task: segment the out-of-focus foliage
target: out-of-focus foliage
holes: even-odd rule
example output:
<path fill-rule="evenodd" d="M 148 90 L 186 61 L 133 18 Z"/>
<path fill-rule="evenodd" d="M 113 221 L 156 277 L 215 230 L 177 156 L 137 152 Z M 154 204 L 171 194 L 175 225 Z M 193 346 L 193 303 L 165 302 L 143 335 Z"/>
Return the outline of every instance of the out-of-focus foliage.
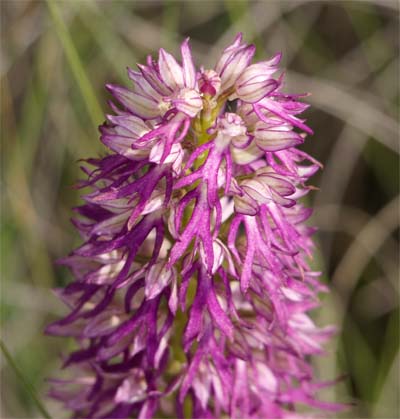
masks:
<path fill-rule="evenodd" d="M 315 264 L 326 273 L 325 278 L 332 287 L 332 295 L 324 298 L 323 309 L 316 313 L 321 323 L 332 322 L 341 326 L 337 338 L 327 350 L 327 356 L 318 361 L 320 375 L 327 378 L 347 374 L 341 385 L 326 391 L 329 398 L 354 403 L 354 407 L 341 416 L 351 418 L 393 418 L 399 416 L 399 304 L 398 269 L 399 151 L 398 144 L 399 56 L 398 1 L 373 0 L 367 1 L 204 1 L 196 0 L 184 2 L 76 1 L 54 2 L 1 0 L 1 126 L 2 142 L 1 183 L 2 192 L 1 233 L 1 316 L 2 338 L 19 369 L 55 419 L 65 417 L 56 404 L 46 399 L 46 377 L 55 373 L 66 344 L 63 340 L 43 337 L 43 325 L 63 313 L 63 309 L 48 289 L 65 285 L 70 280 L 67 270 L 53 264 L 80 242 L 69 222 L 72 207 L 79 202 L 79 192 L 71 187 L 80 176 L 78 159 L 105 153 L 99 141 L 96 125 L 102 123 L 101 109 L 106 113 L 108 97 L 103 87 L 106 82 L 128 83 L 124 67 L 133 66 L 161 46 L 176 52 L 179 42 L 189 35 L 198 64 L 212 65 L 217 53 L 241 30 L 247 41 L 256 42 L 258 58 L 265 58 L 280 50 L 284 53 L 284 64 L 287 68 L 288 91 L 311 92 L 308 119 L 316 134 L 307 141 L 305 148 L 325 164 L 325 169 L 313 182 L 322 189 L 312 196 L 321 252 Z M 5 359 L 1 357 L 2 387 L 2 418 L 32 418 L 41 416 L 33 399 Z"/>

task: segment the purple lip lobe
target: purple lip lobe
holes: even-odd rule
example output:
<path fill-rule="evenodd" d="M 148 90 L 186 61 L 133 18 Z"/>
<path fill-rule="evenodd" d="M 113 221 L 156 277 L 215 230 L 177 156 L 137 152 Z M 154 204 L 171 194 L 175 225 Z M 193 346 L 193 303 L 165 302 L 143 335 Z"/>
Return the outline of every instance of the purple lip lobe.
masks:
<path fill-rule="evenodd" d="M 157 62 L 150 57 L 137 71 L 129 69 L 128 74 L 133 83 L 129 88 L 106 85 L 115 100 L 114 112 L 100 128 L 101 140 L 110 152 L 105 158 L 87 160 L 89 177 L 82 185 L 91 189 L 73 222 L 84 239 L 83 244 L 61 262 L 70 268 L 76 281 L 56 293 L 71 310 L 66 317 L 48 326 L 47 334 L 75 337 L 78 347 L 65 361 L 67 378 L 53 381 L 51 396 L 60 401 L 79 418 L 184 417 L 189 405 L 193 418 L 306 418 L 310 414 L 297 412 L 298 403 L 326 411 L 338 411 L 342 406 L 319 401 L 316 391 L 323 386 L 314 375 L 308 356 L 322 354 L 322 344 L 335 332 L 333 327 L 318 328 L 308 316 L 308 311 L 317 306 L 317 294 L 326 290 L 307 263 L 313 252 L 312 229 L 305 224 L 312 212 L 298 200 L 309 192 L 306 181 L 321 167 L 319 163 L 296 148 L 312 130 L 297 116 L 308 106 L 297 99 L 302 95 L 291 95 L 281 92 L 283 77 L 278 75 L 281 53 L 267 61 L 251 64 L 256 47 L 243 43 L 241 33 L 224 51 L 213 69 L 195 69 L 188 38 L 181 45 L 182 64 L 161 48 Z"/>

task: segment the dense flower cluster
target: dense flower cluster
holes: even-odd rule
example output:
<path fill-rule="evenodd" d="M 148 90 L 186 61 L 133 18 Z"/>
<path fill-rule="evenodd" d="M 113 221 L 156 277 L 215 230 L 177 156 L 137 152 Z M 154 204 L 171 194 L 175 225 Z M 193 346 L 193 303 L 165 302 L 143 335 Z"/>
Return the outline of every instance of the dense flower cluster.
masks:
<path fill-rule="evenodd" d="M 86 161 L 93 169 L 85 169 L 89 177 L 79 185 L 90 188 L 74 222 L 85 243 L 62 261 L 72 270 L 76 280 L 57 293 L 71 310 L 66 317 L 51 324 L 47 329 L 49 334 L 75 337 L 80 347 L 64 361 L 71 373 L 71 379 L 53 380 L 52 396 L 62 401 L 77 417 L 94 418 L 158 417 L 231 418 L 303 418 L 296 408 L 300 404 L 333 411 L 337 406 L 318 401 L 316 393 L 323 384 L 315 380 L 308 356 L 323 352 L 321 345 L 332 333 L 332 328 L 317 328 L 306 312 L 318 306 L 317 293 L 325 289 L 307 263 L 313 252 L 312 228 L 305 224 L 312 211 L 297 201 L 310 190 L 306 182 L 319 168 L 320 164 L 297 147 L 311 131 L 297 115 L 307 108 L 298 95 L 288 95 L 281 91 L 283 77 L 275 77 L 281 57 L 279 53 L 268 61 L 250 64 L 256 48 L 243 42 L 239 34 L 232 44 L 226 48 L 213 69 L 195 69 L 187 39 L 181 46 L 182 64 L 161 48 L 157 62 L 148 56 L 147 65 L 138 65 L 138 71 L 127 70 L 133 85 L 129 88 L 107 85 L 117 104 L 112 104 L 113 113 L 101 127 L 101 140 L 112 152 L 105 157 Z"/>

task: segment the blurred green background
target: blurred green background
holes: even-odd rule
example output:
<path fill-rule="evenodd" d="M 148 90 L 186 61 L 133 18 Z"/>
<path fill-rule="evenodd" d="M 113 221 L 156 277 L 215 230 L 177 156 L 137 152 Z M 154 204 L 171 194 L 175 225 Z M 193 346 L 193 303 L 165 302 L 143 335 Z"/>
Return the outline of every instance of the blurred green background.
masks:
<path fill-rule="evenodd" d="M 106 82 L 128 83 L 124 68 L 136 64 L 162 46 L 176 53 L 183 38 L 190 35 L 197 65 L 213 66 L 217 56 L 238 31 L 243 31 L 246 41 L 256 43 L 258 60 L 282 50 L 288 92 L 312 92 L 307 119 L 315 132 L 304 147 L 326 167 L 311 182 L 321 188 L 311 198 L 315 211 L 313 222 L 320 227 L 316 239 L 320 250 L 315 262 L 332 288 L 332 295 L 323 297 L 323 309 L 318 312 L 318 323 L 337 323 L 341 331 L 328 347 L 326 357 L 316 362 L 320 376 L 330 378 L 346 373 L 347 377 L 339 386 L 327 390 L 327 398 L 354 403 L 354 407 L 340 416 L 350 418 L 399 418 L 399 304 L 398 269 L 399 163 L 398 125 L 399 97 L 399 13 L 397 1 L 195 1 L 75 1 L 55 2 L 16 0 L 1 0 L 1 157 L 2 210 L 1 215 L 1 336 L 25 380 L 31 384 L 53 418 L 67 417 L 56 404 L 46 398 L 46 377 L 56 374 L 60 364 L 59 355 L 71 345 L 64 340 L 42 336 L 44 325 L 65 312 L 50 290 L 72 280 L 66 269 L 53 265 L 56 259 L 66 254 L 80 241 L 69 220 L 72 207 L 79 202 L 79 192 L 70 188 L 80 176 L 78 159 L 105 153 L 96 128 L 102 121 L 109 97 L 103 87 Z M 32 396 L 5 358 L 1 356 L 2 418 L 33 418 L 42 416 Z"/>

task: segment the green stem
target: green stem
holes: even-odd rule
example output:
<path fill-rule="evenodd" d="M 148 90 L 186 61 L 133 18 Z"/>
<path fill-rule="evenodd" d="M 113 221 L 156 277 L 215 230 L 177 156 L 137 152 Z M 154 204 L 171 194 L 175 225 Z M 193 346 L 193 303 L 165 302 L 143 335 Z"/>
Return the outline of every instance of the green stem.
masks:
<path fill-rule="evenodd" d="M 15 361 L 2 340 L 0 338 L 0 348 L 5 358 L 12 369 L 18 378 L 21 382 L 23 386 L 30 395 L 35 403 L 37 408 L 45 419 L 51 419 L 50 415 L 36 394 L 35 390 L 31 383 L 28 382 L 20 370 L 17 366 Z"/>
<path fill-rule="evenodd" d="M 203 109 L 194 124 L 194 130 L 197 135 L 197 146 L 201 146 L 207 142 L 212 138 L 213 134 L 208 133 L 209 128 L 211 128 L 215 122 L 220 110 L 223 105 L 224 101 L 213 102 L 211 97 L 205 96 L 203 102 Z M 208 155 L 208 151 L 206 151 L 198 157 L 194 163 L 195 170 L 199 168 L 205 161 Z"/>

